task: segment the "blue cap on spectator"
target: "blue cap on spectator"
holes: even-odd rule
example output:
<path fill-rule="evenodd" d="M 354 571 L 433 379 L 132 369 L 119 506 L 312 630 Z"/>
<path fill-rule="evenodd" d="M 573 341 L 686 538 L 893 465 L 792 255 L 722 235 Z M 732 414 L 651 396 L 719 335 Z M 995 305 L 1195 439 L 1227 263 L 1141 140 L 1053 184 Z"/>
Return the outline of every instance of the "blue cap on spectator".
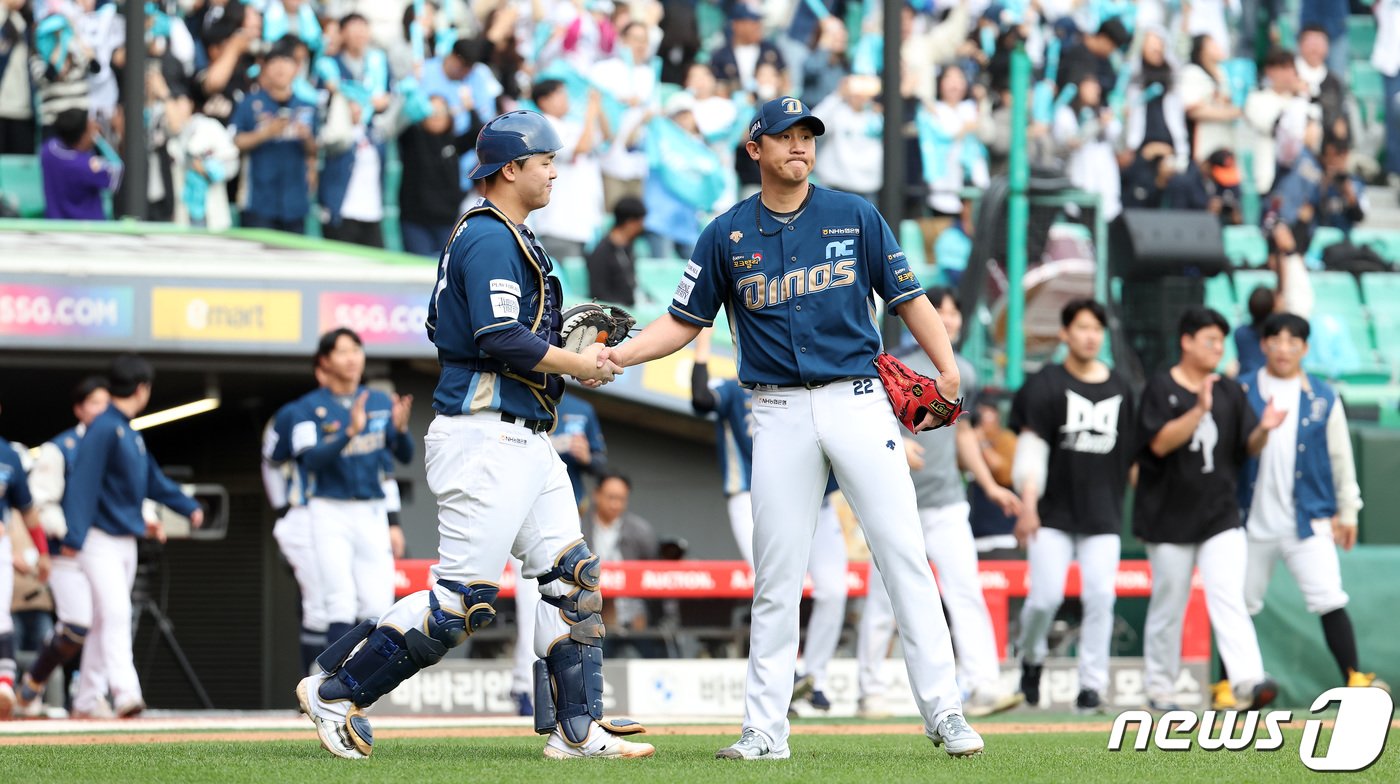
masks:
<path fill-rule="evenodd" d="M 816 136 L 823 135 L 825 130 L 823 122 L 812 114 L 809 108 L 797 98 L 785 96 L 764 103 L 749 126 L 749 139 L 754 142 L 762 135 L 769 135 L 782 132 L 800 121 L 807 121 Z"/>
<path fill-rule="evenodd" d="M 732 8 L 729 15 L 730 21 L 745 20 L 762 20 L 762 15 L 758 10 L 744 2 L 736 2 Z"/>

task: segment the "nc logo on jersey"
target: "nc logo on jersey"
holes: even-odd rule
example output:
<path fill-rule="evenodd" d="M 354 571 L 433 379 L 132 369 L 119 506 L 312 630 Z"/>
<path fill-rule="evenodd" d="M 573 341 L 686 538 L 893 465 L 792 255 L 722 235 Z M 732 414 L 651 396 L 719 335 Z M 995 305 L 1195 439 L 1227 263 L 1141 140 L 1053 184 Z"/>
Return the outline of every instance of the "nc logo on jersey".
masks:
<path fill-rule="evenodd" d="M 860 227 L 856 226 L 850 227 L 823 227 L 821 230 L 821 236 L 825 237 L 832 236 L 860 236 L 861 232 Z"/>
<path fill-rule="evenodd" d="M 1094 454 L 1107 454 L 1115 448 L 1118 432 L 1118 420 L 1123 396 L 1117 395 L 1096 403 L 1066 389 L 1066 423 L 1061 429 L 1063 436 L 1062 447 L 1070 451 Z"/>
<path fill-rule="evenodd" d="M 762 252 L 755 252 L 749 255 L 743 254 L 737 254 L 732 256 L 732 264 L 735 269 L 749 270 L 761 264 L 763 259 Z"/>
<path fill-rule="evenodd" d="M 834 261 L 826 261 L 804 269 L 796 269 L 771 279 L 763 273 L 756 273 L 736 280 L 735 286 L 739 299 L 747 310 L 755 311 L 783 303 L 793 298 L 818 293 L 827 289 L 854 285 L 857 279 L 855 258 Z"/>
<path fill-rule="evenodd" d="M 842 240 L 828 243 L 826 247 L 826 257 L 828 260 L 836 258 L 844 258 L 854 256 L 854 240 Z"/>

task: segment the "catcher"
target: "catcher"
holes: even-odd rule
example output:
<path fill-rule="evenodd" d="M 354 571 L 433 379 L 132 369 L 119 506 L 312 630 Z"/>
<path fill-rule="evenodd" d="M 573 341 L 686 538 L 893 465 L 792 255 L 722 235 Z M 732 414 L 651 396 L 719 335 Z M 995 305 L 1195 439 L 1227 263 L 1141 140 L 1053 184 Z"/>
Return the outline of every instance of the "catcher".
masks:
<path fill-rule="evenodd" d="M 399 601 L 381 619 L 361 623 L 317 657 L 323 672 L 302 680 L 296 690 L 301 710 L 312 719 L 324 748 L 340 758 L 363 759 L 373 751 L 372 729 L 363 711 L 416 672 L 435 663 L 494 618 L 499 578 L 510 555 L 523 560 L 522 578 L 538 580 L 541 596 L 535 624 L 535 728 L 549 737 L 543 753 L 550 758 L 652 756 L 655 748 L 623 737 L 645 731 L 641 724 L 603 717 L 600 564 L 581 535 L 578 512 L 567 473 L 547 434 L 555 426 L 566 373 L 593 385 L 610 382 L 622 369 L 599 356 L 606 342 L 625 338 L 631 319 L 604 320 L 597 305 L 571 310 L 567 319 L 559 311 L 559 286 L 549 257 L 523 222 L 549 200 L 559 138 L 548 121 L 534 112 L 520 111 L 498 116 L 482 129 L 476 147 L 479 163 L 472 173 L 485 198 L 460 219 L 441 261 L 426 326 L 442 365 L 433 405 L 437 415 L 425 436 L 427 480 L 439 503 L 440 561 L 431 571 L 432 585 Z"/>

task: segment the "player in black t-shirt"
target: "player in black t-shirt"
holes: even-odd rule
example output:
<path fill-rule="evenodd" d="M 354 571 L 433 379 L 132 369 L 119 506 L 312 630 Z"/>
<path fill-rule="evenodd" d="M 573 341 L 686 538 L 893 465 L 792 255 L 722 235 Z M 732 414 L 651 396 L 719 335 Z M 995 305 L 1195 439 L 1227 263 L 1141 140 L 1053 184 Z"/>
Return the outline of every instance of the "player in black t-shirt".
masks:
<path fill-rule="evenodd" d="M 1133 533 L 1146 543 L 1152 572 L 1152 595 L 1146 619 L 1144 646 L 1146 688 L 1151 710 L 1176 710 L 1173 687 L 1179 674 L 1183 616 L 1190 593 L 1193 567 L 1199 566 L 1204 583 L 1211 624 L 1223 662 L 1248 710 L 1258 710 L 1277 697 L 1278 685 L 1266 676 L 1252 620 L 1245 607 L 1244 584 L 1247 543 L 1236 496 L 1238 474 L 1245 459 L 1262 451 L 1270 432 L 1281 424 L 1286 413 L 1271 404 L 1257 417 L 1240 385 L 1216 374 L 1230 326 L 1221 314 L 1205 307 L 1192 307 L 1179 320 L 1181 358 L 1175 366 L 1151 378 L 1143 393 L 1138 421 L 1138 476 L 1133 515 Z"/>
<path fill-rule="evenodd" d="M 1012 478 L 1024 506 L 1014 532 L 1019 543 L 1027 549 L 1031 584 L 1021 616 L 1022 691 L 1028 704 L 1038 705 L 1041 671 L 1047 651 L 1046 634 L 1063 599 L 1066 577 L 1072 560 L 1080 563 L 1083 616 L 1079 649 L 1080 690 L 1075 707 L 1088 713 L 1106 710 L 1101 696 L 1108 685 L 1109 649 L 1114 615 L 1115 581 L 1120 555 L 1121 510 L 1132 450 L 1133 394 L 1126 380 L 1098 359 L 1108 318 L 1104 307 L 1091 299 L 1068 302 L 1062 312 L 1060 338 L 1070 349 L 1063 365 L 1048 365 L 1028 380 L 1014 400 L 1010 427 L 1020 433 Z"/>

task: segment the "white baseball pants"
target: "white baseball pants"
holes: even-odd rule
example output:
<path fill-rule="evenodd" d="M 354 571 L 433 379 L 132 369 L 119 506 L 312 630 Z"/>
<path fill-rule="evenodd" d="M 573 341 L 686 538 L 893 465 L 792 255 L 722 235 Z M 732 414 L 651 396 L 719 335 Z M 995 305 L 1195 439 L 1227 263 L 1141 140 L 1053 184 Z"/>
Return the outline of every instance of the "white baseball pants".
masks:
<path fill-rule="evenodd" d="M 305 506 L 297 506 L 290 509 L 274 524 L 273 535 L 283 555 L 291 566 L 301 594 L 302 627 L 309 630 L 323 632 L 328 628 L 325 594 L 321 587 L 319 559 L 312 537 L 310 512 Z"/>
<path fill-rule="evenodd" d="M 965 501 L 946 506 L 920 509 L 926 555 L 933 563 L 943 602 L 951 619 L 959 682 L 964 694 L 971 694 L 980 688 L 994 688 L 999 684 L 1000 672 L 994 629 L 981 587 L 976 549 L 968 518 L 970 507 Z M 878 569 L 872 564 L 869 590 L 859 630 L 858 653 L 858 680 L 861 697 L 880 694 L 885 688 L 880 675 L 881 666 L 890 649 L 895 626 L 889 598 L 880 579 Z M 942 610 L 931 606 L 928 611 Z"/>
<path fill-rule="evenodd" d="M 826 690 L 828 666 L 835 654 L 844 622 L 848 589 L 846 583 L 848 560 L 845 541 L 839 518 L 832 504 L 824 502 L 820 507 L 807 568 L 813 583 L 812 607 L 807 626 L 806 645 L 803 654 L 806 673 L 813 676 L 815 690 Z M 752 566 L 753 517 L 751 492 L 740 492 L 730 496 L 727 504 L 735 539 L 745 560 Z"/>
<path fill-rule="evenodd" d="M 1249 535 L 1245 575 L 1245 603 L 1250 616 L 1258 614 L 1262 609 L 1275 564 L 1281 558 L 1293 576 L 1302 594 L 1308 611 L 1320 615 L 1345 607 L 1350 599 L 1342 587 L 1339 560 L 1330 521 L 1320 520 L 1313 523 L 1313 536 L 1301 539 L 1294 535 L 1281 539 L 1260 539 Z M 1230 674 L 1233 680 L 1235 674 L 1232 668 Z"/>
<path fill-rule="evenodd" d="M 134 664 L 132 648 L 132 609 L 131 596 L 137 563 L 137 543 L 133 536 L 113 536 L 93 526 L 89 531 L 76 559 L 90 586 L 92 621 L 80 660 L 80 677 L 72 707 L 77 712 L 93 712 L 110 689 L 114 706 L 141 701 L 142 693 Z"/>
<path fill-rule="evenodd" d="M 315 571 L 320 584 L 323 616 L 327 624 L 353 624 L 362 619 L 379 618 L 394 602 L 394 567 L 387 520 L 382 504 L 376 502 L 313 498 L 307 504 L 310 523 L 310 541 L 313 547 Z"/>
<path fill-rule="evenodd" d="M 1103 693 L 1109 685 L 1109 657 L 1116 595 L 1115 580 L 1120 558 L 1121 540 L 1115 533 L 1087 536 L 1068 533 L 1058 529 L 1042 527 L 1035 534 L 1028 549 L 1030 587 L 1021 615 L 1021 634 L 1018 646 L 1024 658 L 1035 664 L 1043 662 L 1048 653 L 1047 635 L 1055 615 L 1063 601 L 1068 570 L 1072 561 L 1079 560 L 1083 614 L 1078 650 L 1080 687 Z"/>
<path fill-rule="evenodd" d="M 439 501 L 439 563 L 432 568 L 433 591 L 441 605 L 461 608 L 462 596 L 436 583 L 441 578 L 465 585 L 476 582 L 497 583 L 510 556 L 522 559 L 521 579 L 532 581 L 553 567 L 557 557 L 583 538 L 571 483 L 565 467 L 546 434 L 535 434 L 521 426 L 502 422 L 498 412 L 488 411 L 477 414 L 435 418 L 424 438 L 428 485 Z M 536 603 L 533 646 L 535 657 L 544 657 L 555 640 L 568 635 L 569 626 L 557 608 L 545 602 Z M 399 600 L 379 622 L 402 628 L 421 624 L 430 605 L 426 589 Z M 566 595 L 573 586 L 557 580 L 539 589 L 550 596 Z"/>
<path fill-rule="evenodd" d="M 1236 528 L 1220 533 L 1198 544 L 1147 543 L 1147 551 L 1152 572 L 1152 594 L 1146 618 L 1144 644 L 1146 690 L 1149 698 L 1166 702 L 1174 701 L 1176 680 L 1180 673 L 1183 620 L 1190 594 L 1193 569 L 1199 566 L 1204 585 L 1211 627 L 1225 667 L 1235 685 L 1247 689 L 1264 679 L 1264 669 L 1254 626 L 1245 606 L 1245 572 L 1239 567 L 1246 559 L 1247 542 L 1244 528 Z"/>
<path fill-rule="evenodd" d="M 512 692 L 522 692 L 533 696 L 533 665 L 537 658 L 534 651 L 534 630 L 536 616 L 540 602 L 540 593 L 537 581 L 523 578 L 523 562 L 516 558 L 511 558 L 516 578 L 514 598 L 517 622 L 517 636 L 514 654 L 514 665 L 512 673 L 511 688 Z"/>
<path fill-rule="evenodd" d="M 58 621 L 66 626 L 75 626 L 90 628 L 93 621 L 93 588 L 77 557 L 66 557 L 59 554 L 52 554 L 49 586 L 54 598 L 55 609 Z"/>
<path fill-rule="evenodd" d="M 905 658 L 915 699 L 928 729 L 961 707 L 949 631 L 942 614 L 927 611 L 939 601 L 938 588 L 926 558 L 915 496 L 897 422 L 881 389 L 865 383 L 844 381 L 813 390 L 802 388 L 759 389 L 753 396 L 755 430 L 753 487 L 755 584 L 744 726 L 768 734 L 776 748 L 786 748 L 790 727 L 787 719 L 798 647 L 801 590 L 829 469 L 833 470 L 863 529 L 894 604 L 894 614 L 905 635 Z"/>

